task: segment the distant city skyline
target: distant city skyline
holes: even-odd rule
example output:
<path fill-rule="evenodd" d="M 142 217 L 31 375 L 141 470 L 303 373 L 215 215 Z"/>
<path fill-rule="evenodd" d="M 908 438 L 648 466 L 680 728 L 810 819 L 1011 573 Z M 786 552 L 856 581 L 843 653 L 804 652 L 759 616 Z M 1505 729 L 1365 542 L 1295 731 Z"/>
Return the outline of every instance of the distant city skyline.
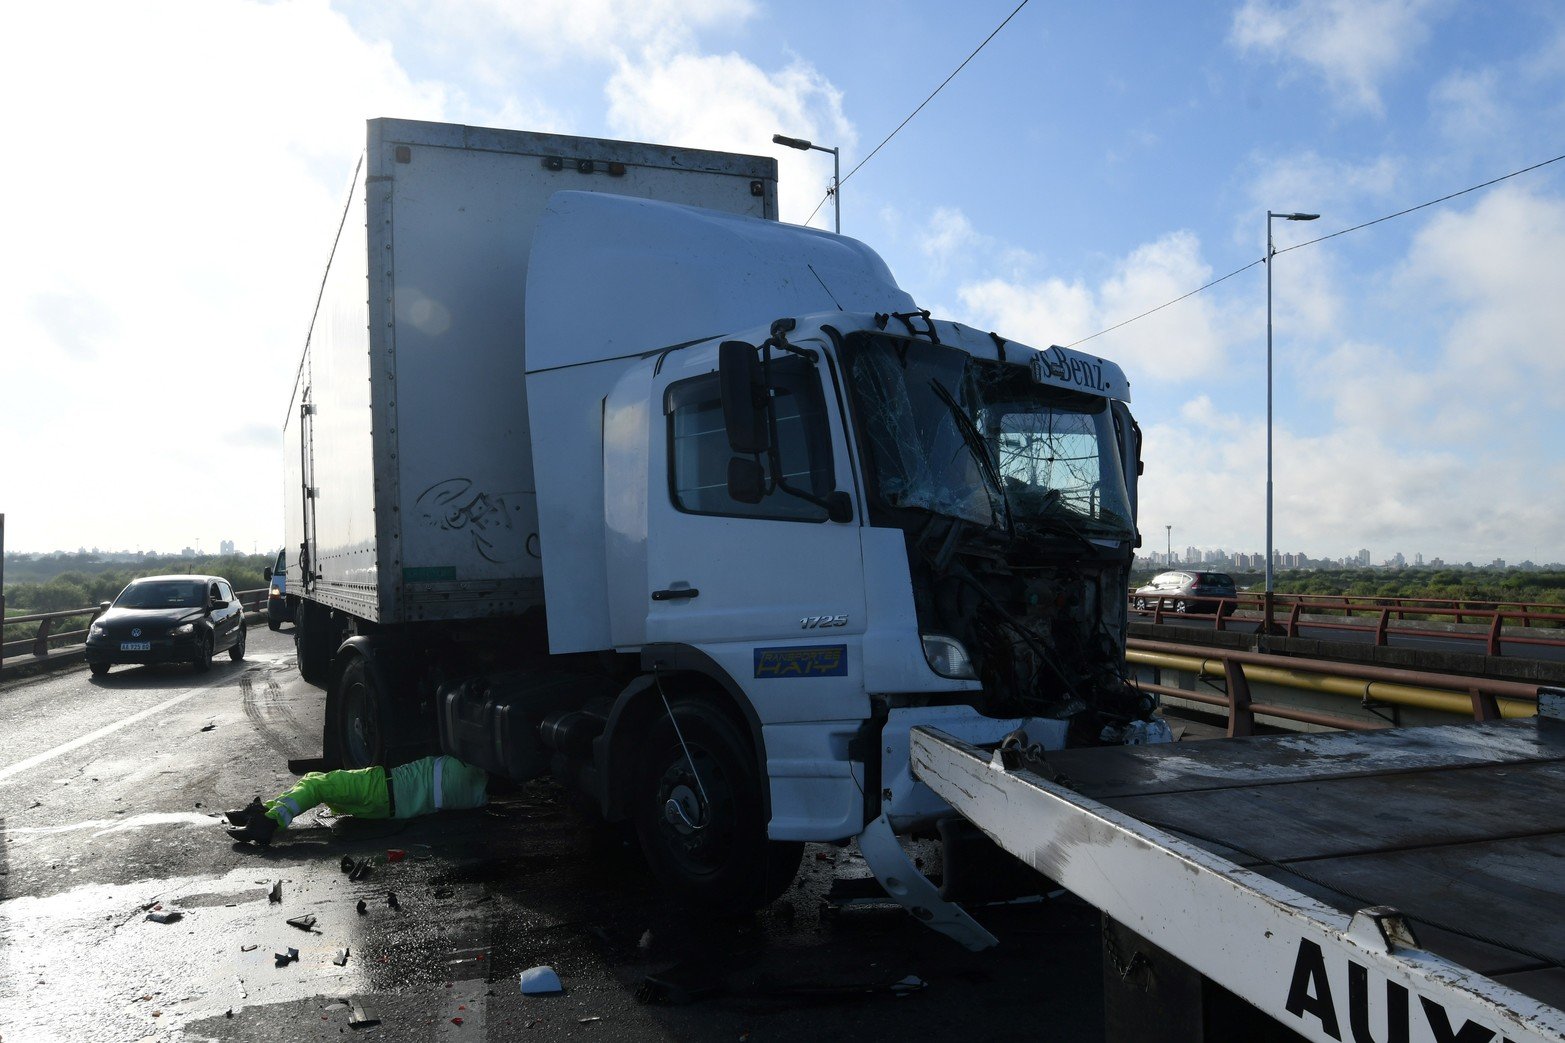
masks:
<path fill-rule="evenodd" d="M 1415 551 L 1410 559 L 1404 552 L 1398 551 L 1377 560 L 1369 548 L 1361 548 L 1352 554 L 1339 557 L 1315 557 L 1301 551 L 1286 552 L 1274 549 L 1273 568 L 1456 568 L 1533 569 L 1565 567 L 1559 562 L 1509 561 L 1501 556 L 1482 561 L 1466 560 L 1447 560 L 1439 556 L 1427 558 L 1421 551 Z M 1263 570 L 1265 566 L 1265 551 L 1230 552 L 1220 547 L 1199 547 L 1188 544 L 1182 551 L 1144 550 L 1137 556 L 1138 564 L 1174 567 L 1185 565 L 1244 570 Z"/>

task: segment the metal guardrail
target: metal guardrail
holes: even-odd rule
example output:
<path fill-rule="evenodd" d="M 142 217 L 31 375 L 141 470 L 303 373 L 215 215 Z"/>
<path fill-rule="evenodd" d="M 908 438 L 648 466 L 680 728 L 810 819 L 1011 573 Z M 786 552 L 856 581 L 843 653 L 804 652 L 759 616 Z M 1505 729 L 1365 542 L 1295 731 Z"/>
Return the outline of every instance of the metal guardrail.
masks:
<path fill-rule="evenodd" d="M 6 627 L 34 623 L 38 625 L 36 633 L 31 637 L 0 642 L 0 665 L 8 658 L 16 658 L 18 653 L 36 658 L 46 657 L 53 646 L 84 642 L 92 621 L 100 615 L 102 610 L 97 606 L 83 608 L 14 616 L 3 620 Z M 256 611 L 264 606 L 270 588 L 262 588 L 235 592 L 238 600 L 247 611 Z M 89 616 L 88 628 L 56 632 L 53 628 L 56 621 Z"/>
<path fill-rule="evenodd" d="M 1377 598 L 1354 599 L 1349 596 L 1274 595 L 1272 631 L 1279 636 L 1299 637 L 1301 627 L 1371 633 L 1377 646 L 1388 647 L 1393 636 L 1467 640 L 1483 644 L 1483 655 L 1502 656 L 1505 645 L 1565 647 L 1565 606 L 1534 603 L 1435 602 L 1425 599 Z M 1202 600 L 1166 595 L 1131 595 L 1127 598 L 1130 611 L 1157 624 L 1167 622 L 1170 615 L 1180 619 L 1213 620 L 1215 630 L 1225 630 L 1239 608 L 1263 610 L 1263 595 L 1242 593 L 1237 599 L 1219 599 L 1217 611 L 1200 613 L 1172 611 L 1176 603 Z M 1449 618 L 1454 625 L 1488 624 L 1481 629 L 1429 629 L 1407 624 L 1407 616 Z M 1340 611 L 1347 620 L 1356 615 L 1373 616 L 1373 622 L 1360 623 L 1305 617 L 1307 611 L 1312 617 Z M 1559 636 L 1507 634 L 1505 627 L 1541 630 L 1553 627 Z M 1138 600 L 1149 607 L 1137 609 Z M 1249 622 L 1256 617 L 1237 617 Z"/>
<path fill-rule="evenodd" d="M 1467 715 L 1479 721 L 1535 715 L 1541 686 L 1536 684 L 1329 661 L 1131 638 L 1126 656 L 1135 664 L 1183 670 L 1224 680 L 1225 694 L 1217 695 L 1154 683 L 1137 682 L 1139 689 L 1218 708 L 1226 715 L 1228 736 L 1254 735 L 1257 715 L 1345 730 L 1371 730 L 1390 726 L 1302 708 L 1253 701 L 1251 681 L 1321 693 Z"/>

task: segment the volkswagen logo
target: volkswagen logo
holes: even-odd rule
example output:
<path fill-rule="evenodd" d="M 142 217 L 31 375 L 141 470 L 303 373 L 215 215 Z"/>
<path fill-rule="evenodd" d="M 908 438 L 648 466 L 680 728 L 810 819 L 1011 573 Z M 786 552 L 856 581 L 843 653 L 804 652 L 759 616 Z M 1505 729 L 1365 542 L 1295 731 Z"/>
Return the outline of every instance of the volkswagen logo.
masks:
<path fill-rule="evenodd" d="M 141 637 L 141 628 L 133 628 L 131 631 L 131 637 Z"/>

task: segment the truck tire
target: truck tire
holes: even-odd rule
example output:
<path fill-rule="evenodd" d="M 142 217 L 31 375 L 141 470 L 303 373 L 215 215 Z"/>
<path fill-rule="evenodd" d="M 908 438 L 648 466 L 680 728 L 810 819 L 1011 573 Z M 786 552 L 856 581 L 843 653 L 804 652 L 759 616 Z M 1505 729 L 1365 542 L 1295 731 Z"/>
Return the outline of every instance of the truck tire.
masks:
<path fill-rule="evenodd" d="M 761 786 L 765 784 L 750 741 L 735 722 L 707 701 L 688 699 L 672 703 L 679 731 L 666 712 L 659 715 L 647 733 L 632 781 L 631 814 L 641 847 L 655 876 L 676 899 L 698 909 L 741 914 L 768 904 L 791 885 L 803 854 L 802 843 L 768 841 Z"/>
<path fill-rule="evenodd" d="M 342 767 L 352 769 L 386 764 L 386 749 L 384 724 L 386 707 L 384 695 L 375 683 L 374 676 L 361 656 L 354 656 L 342 673 L 337 688 L 337 722 L 338 748 Z"/>

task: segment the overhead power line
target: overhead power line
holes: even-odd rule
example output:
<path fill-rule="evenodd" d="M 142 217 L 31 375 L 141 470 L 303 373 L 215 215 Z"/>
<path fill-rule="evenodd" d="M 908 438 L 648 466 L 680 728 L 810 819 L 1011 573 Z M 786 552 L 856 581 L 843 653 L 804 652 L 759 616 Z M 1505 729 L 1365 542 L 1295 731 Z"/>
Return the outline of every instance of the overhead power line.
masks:
<path fill-rule="evenodd" d="M 917 116 L 920 111 L 953 80 L 972 59 L 1031 1 L 1022 0 L 1013 10 L 920 104 L 863 159 L 838 181 L 838 188 L 874 157 L 881 149 Z M 812 220 L 832 194 L 829 190 L 806 220 L 805 224 Z"/>
<path fill-rule="evenodd" d="M 1541 168 L 1565 159 L 1565 153 L 1486 181 L 1375 219 L 1275 251 L 1274 254 L 1281 254 L 1312 245 L 1375 225 L 1491 186 L 1506 180 Z M 1229 273 L 1155 307 L 1066 345 L 1074 347 L 1130 324 L 1189 298 L 1256 266 L 1267 262 L 1263 256 Z"/>

